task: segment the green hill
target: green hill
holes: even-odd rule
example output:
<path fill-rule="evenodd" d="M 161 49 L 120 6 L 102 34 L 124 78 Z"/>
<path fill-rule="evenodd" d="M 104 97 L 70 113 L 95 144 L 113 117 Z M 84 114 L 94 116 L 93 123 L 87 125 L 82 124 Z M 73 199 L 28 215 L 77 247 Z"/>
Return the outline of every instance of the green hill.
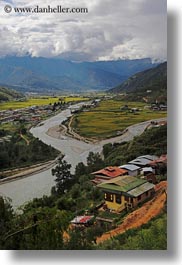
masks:
<path fill-rule="evenodd" d="M 164 62 L 156 67 L 151 69 L 146 70 L 134 75 L 128 79 L 120 85 L 108 91 L 110 93 L 127 93 L 126 95 L 126 99 L 129 100 L 140 100 L 142 99 L 147 102 L 151 102 L 157 100 L 165 102 L 167 101 L 167 62 Z"/>
<path fill-rule="evenodd" d="M 23 96 L 24 95 L 12 89 L 7 88 L 3 87 L 0 87 L 0 102 L 5 101 L 13 100 L 22 98 Z"/>

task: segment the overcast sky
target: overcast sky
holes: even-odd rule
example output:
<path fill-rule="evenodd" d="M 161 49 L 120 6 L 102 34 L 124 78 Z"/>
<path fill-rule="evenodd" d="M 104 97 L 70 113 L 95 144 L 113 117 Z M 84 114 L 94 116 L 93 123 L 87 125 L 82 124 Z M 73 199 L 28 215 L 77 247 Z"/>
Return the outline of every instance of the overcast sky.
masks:
<path fill-rule="evenodd" d="M 166 0 L 60 0 L 31 0 L 8 0 L 4 1 L 0 0 L 0 56 L 9 55 L 24 55 L 28 53 L 34 56 L 52 57 L 59 56 L 73 60 L 86 60 L 90 61 L 97 60 L 108 60 L 122 58 L 144 58 L 148 57 L 159 60 L 166 60 L 167 55 L 167 23 Z M 13 11 L 10 13 L 4 13 L 4 6 L 7 4 L 16 7 L 36 6 L 45 7 L 48 5 L 55 7 L 60 4 L 63 7 L 88 7 L 88 14 L 32 14 L 23 13 L 19 15 Z"/>

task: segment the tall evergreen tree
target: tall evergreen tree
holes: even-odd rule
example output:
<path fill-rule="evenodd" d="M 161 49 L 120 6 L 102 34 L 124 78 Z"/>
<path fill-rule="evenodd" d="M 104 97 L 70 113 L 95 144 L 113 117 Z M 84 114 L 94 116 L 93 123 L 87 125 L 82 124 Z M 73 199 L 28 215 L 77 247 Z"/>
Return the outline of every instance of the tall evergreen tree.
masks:
<path fill-rule="evenodd" d="M 71 170 L 71 165 L 66 162 L 66 161 L 59 157 L 57 166 L 53 169 L 52 170 L 52 175 L 56 177 L 55 181 L 56 183 L 56 191 L 58 194 L 62 194 L 67 192 L 67 191 L 71 185 L 72 184 L 73 176 L 71 173 L 70 168 Z"/>

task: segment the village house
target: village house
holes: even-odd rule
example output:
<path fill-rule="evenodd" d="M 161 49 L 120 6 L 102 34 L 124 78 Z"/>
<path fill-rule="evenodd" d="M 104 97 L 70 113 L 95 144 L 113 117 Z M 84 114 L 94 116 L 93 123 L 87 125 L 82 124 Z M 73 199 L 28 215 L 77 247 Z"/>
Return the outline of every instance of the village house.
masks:
<path fill-rule="evenodd" d="M 136 158 L 143 158 L 153 161 L 159 158 L 158 156 L 152 155 L 143 155 Z"/>
<path fill-rule="evenodd" d="M 151 167 L 145 167 L 143 168 L 142 169 L 141 174 L 142 174 L 144 179 L 145 179 L 149 182 L 155 184 L 157 183 L 157 179 L 155 175 L 155 169 Z"/>
<path fill-rule="evenodd" d="M 131 164 L 127 164 L 125 165 L 119 166 L 119 168 L 124 169 L 128 171 L 128 175 L 132 176 L 136 176 L 140 174 L 140 169 L 142 169 L 138 166 Z"/>
<path fill-rule="evenodd" d="M 155 169 L 151 167 L 144 167 L 143 169 L 142 167 L 141 174 L 143 174 L 144 176 L 148 176 L 147 175 L 152 173 L 155 174 Z"/>
<path fill-rule="evenodd" d="M 98 171 L 92 173 L 90 173 L 96 177 L 91 181 L 95 184 L 98 184 L 110 179 L 114 178 L 118 176 L 126 175 L 128 174 L 128 170 L 124 169 L 114 166 L 115 167 L 112 166 L 108 167 L 107 167 Z"/>
<path fill-rule="evenodd" d="M 147 180 L 134 177 L 130 176 L 120 176 L 104 182 L 96 186 L 99 188 L 103 191 L 104 195 L 105 203 L 107 208 L 114 211 L 119 212 L 123 211 L 125 209 L 130 209 L 134 208 L 140 203 L 145 201 L 145 200 L 150 198 L 154 193 L 155 192 L 154 187 L 155 185 L 151 183 L 147 182 Z"/>
<path fill-rule="evenodd" d="M 121 107 L 120 110 L 123 111 L 130 110 L 129 106 L 127 105 L 125 105 Z"/>
<path fill-rule="evenodd" d="M 152 160 L 149 160 L 145 158 L 137 158 L 127 163 L 131 164 L 141 167 L 141 168 L 144 167 L 148 166 L 151 161 Z"/>
<path fill-rule="evenodd" d="M 153 155 L 142 155 L 144 156 L 140 156 L 133 160 L 127 163 L 132 164 L 143 168 L 144 167 L 150 166 L 150 163 L 155 160 L 159 158 L 158 157 Z"/>
<path fill-rule="evenodd" d="M 167 105 L 161 104 L 159 107 L 161 111 L 167 111 Z"/>

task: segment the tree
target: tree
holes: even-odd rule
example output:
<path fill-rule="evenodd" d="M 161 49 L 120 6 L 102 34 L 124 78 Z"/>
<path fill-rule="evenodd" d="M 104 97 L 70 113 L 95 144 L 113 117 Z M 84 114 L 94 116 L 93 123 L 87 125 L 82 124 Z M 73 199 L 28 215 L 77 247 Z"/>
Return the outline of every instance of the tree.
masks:
<path fill-rule="evenodd" d="M 87 158 L 88 171 L 89 173 L 97 170 L 105 166 L 104 162 L 101 157 L 99 153 L 96 153 L 90 152 Z"/>
<path fill-rule="evenodd" d="M 106 158 L 112 150 L 113 148 L 113 147 L 112 143 L 109 143 L 103 146 L 103 152 L 104 158 Z"/>
<path fill-rule="evenodd" d="M 13 211 L 9 201 L 7 200 L 9 199 L 5 199 L 2 197 L 0 197 L 0 249 L 6 249 L 5 242 L 4 243 L 5 236 L 11 228 L 11 223 L 13 216 Z"/>
<path fill-rule="evenodd" d="M 158 165 L 157 172 L 159 175 L 163 175 L 163 177 L 166 173 L 167 175 L 167 165 L 163 163 L 164 164 L 159 165 L 161 164 Z"/>
<path fill-rule="evenodd" d="M 59 157 L 57 166 L 53 169 L 52 170 L 52 175 L 56 177 L 55 182 L 56 180 L 56 190 L 57 194 L 62 194 L 67 192 L 67 191 L 73 183 L 73 176 L 70 171 L 71 167 L 71 165 L 66 162 L 66 161 Z"/>
<path fill-rule="evenodd" d="M 79 162 L 81 163 L 78 163 L 75 169 L 75 176 L 78 177 L 79 177 L 86 174 L 87 172 L 86 171 L 86 167 L 83 162 Z"/>

